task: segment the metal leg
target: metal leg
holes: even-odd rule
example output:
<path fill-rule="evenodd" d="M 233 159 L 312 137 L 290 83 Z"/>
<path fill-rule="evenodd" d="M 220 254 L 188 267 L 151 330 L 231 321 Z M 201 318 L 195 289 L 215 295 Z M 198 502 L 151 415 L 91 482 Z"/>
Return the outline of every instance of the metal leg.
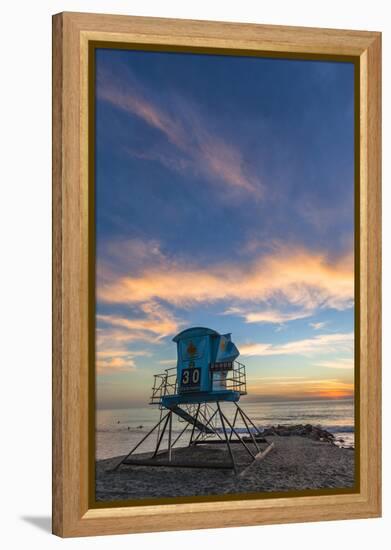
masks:
<path fill-rule="evenodd" d="M 234 419 L 233 422 L 233 426 L 234 428 L 237 419 L 238 411 L 236 408 Z M 233 432 L 231 431 L 230 437 L 230 441 L 232 440 L 232 436 Z M 237 407 L 236 401 L 235 404 Z"/>
<path fill-rule="evenodd" d="M 169 431 L 168 450 L 168 459 L 170 463 L 171 461 L 172 453 L 171 446 L 172 428 L 172 411 L 169 416 Z"/>
<path fill-rule="evenodd" d="M 255 425 L 242 408 L 241 411 L 242 413 L 248 421 L 254 428 L 256 431 L 257 435 L 262 435 L 262 434 L 257 426 L 255 426 Z"/>
<path fill-rule="evenodd" d="M 217 408 L 219 412 L 221 422 L 225 438 L 232 463 L 235 473 L 237 473 L 236 463 L 235 462 L 230 443 L 227 434 L 225 426 L 222 412 L 219 404 L 217 401 Z"/>
<path fill-rule="evenodd" d="M 187 429 L 188 428 L 190 424 L 188 423 L 187 423 L 183 430 L 180 433 L 176 438 L 173 443 L 172 445 L 172 449 L 174 447 L 176 443 L 181 437 Z"/>
<path fill-rule="evenodd" d="M 205 427 L 208 427 L 214 432 L 212 433 L 216 434 L 216 432 L 211 422 L 214 416 L 214 414 L 208 418 L 205 413 L 201 409 L 200 411 L 200 415 L 205 421 Z M 201 433 L 204 433 L 205 430 L 201 430 Z M 209 415 L 210 414 L 209 412 L 209 408 L 208 411 Z"/>
<path fill-rule="evenodd" d="M 113 471 L 117 470 L 117 469 L 128 457 L 132 455 L 135 450 L 145 441 L 162 422 L 168 415 L 170 413 L 167 413 L 164 417 L 160 419 L 158 423 L 148 432 L 134 448 L 130 451 L 128 455 L 119 462 L 113 469 Z"/>
<path fill-rule="evenodd" d="M 259 449 L 260 450 L 254 436 L 250 430 L 246 420 L 244 416 L 240 407 L 239 407 L 236 402 L 235 404 L 237 408 L 237 413 L 239 410 L 239 412 L 246 427 L 247 431 L 253 442 L 253 443 L 259 453 Z"/>
<path fill-rule="evenodd" d="M 253 458 L 255 458 L 255 456 L 246 444 L 242 439 L 235 429 L 230 423 L 224 414 L 224 413 L 221 412 L 221 414 L 224 418 L 228 425 L 235 434 L 246 450 L 250 455 Z"/>
<path fill-rule="evenodd" d="M 201 414 L 207 422 L 206 421 L 205 427 L 209 427 L 208 426 L 212 429 L 214 434 L 218 436 L 219 439 L 223 441 L 223 439 L 214 427 L 210 424 L 213 419 L 216 415 L 218 411 L 217 408 L 212 415 L 208 420 L 202 412 L 201 413 Z M 193 443 L 194 443 L 198 440 L 202 433 L 201 431 L 200 431 Z"/>
<path fill-rule="evenodd" d="M 159 450 L 164 434 L 170 417 L 172 413 L 171 409 L 168 414 L 166 416 L 166 420 L 162 430 L 161 433 L 160 437 L 153 455 L 152 458 L 155 458 Z"/>
<path fill-rule="evenodd" d="M 160 436 L 160 428 L 161 426 L 159 422 L 159 424 L 157 434 L 156 445 L 158 441 Z M 163 408 L 160 408 L 160 421 L 162 418 L 163 412 Z"/>
<path fill-rule="evenodd" d="M 184 433 L 187 429 L 189 427 L 190 423 L 187 423 L 185 427 L 183 429 L 178 435 L 174 441 L 171 446 L 171 449 L 173 449 L 178 440 L 179 440 Z M 163 454 L 162 452 L 161 455 Z"/>
<path fill-rule="evenodd" d="M 193 445 L 192 444 L 193 437 L 195 429 L 197 422 L 200 409 L 201 405 L 199 402 L 197 409 L 196 415 L 195 418 L 195 423 L 194 421 L 193 426 L 190 439 L 189 446 Z"/>
<path fill-rule="evenodd" d="M 218 401 L 214 403 L 216 407 L 205 404 L 205 410 L 202 409 L 202 403 L 198 403 L 196 415 L 193 417 L 191 422 L 188 421 L 182 430 L 173 441 L 172 422 L 173 410 L 169 410 L 165 415 L 161 408 L 159 421 L 139 442 L 113 469 L 113 471 L 117 470 L 119 466 L 129 460 L 129 464 L 138 463 L 148 463 L 150 465 L 163 465 L 162 460 L 156 461 L 153 460 L 158 454 L 162 444 L 165 432 L 168 428 L 168 445 L 167 450 L 163 454 L 167 452 L 168 456 L 167 465 L 175 466 L 177 461 L 173 459 L 172 449 L 180 439 L 191 423 L 192 427 L 189 446 L 197 443 L 200 438 L 203 440 L 198 442 L 203 443 L 205 432 L 213 434 L 219 439 L 212 439 L 210 443 L 220 443 L 227 446 L 233 470 L 237 473 L 237 467 L 234 457 L 232 443 L 241 443 L 253 460 L 255 456 L 251 449 L 242 438 L 238 432 L 236 426 L 239 422 L 239 414 L 243 422 L 254 446 L 258 453 L 260 449 L 256 440 L 256 435 L 263 435 L 244 411 L 235 403 L 236 409 L 232 424 L 223 411 Z M 154 452 L 147 460 L 141 461 L 134 460 L 129 458 L 156 429 L 157 431 L 157 440 Z M 202 428 L 197 426 L 200 422 L 202 417 L 205 422 Z M 255 435 L 251 429 L 251 425 L 255 430 Z M 213 423 L 214 418 L 219 418 L 220 422 L 215 420 Z M 223 467 L 230 467 L 229 463 Z M 211 466 L 204 465 L 207 467 L 215 467 L 215 465 Z M 221 423 L 221 431 L 219 423 Z M 196 428 L 198 432 L 196 435 Z"/>

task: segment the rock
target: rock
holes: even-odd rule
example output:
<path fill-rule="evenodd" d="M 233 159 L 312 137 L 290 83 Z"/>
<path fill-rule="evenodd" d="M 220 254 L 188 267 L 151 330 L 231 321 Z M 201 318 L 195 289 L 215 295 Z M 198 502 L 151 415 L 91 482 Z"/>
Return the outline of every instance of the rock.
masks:
<path fill-rule="evenodd" d="M 313 440 L 328 442 L 334 442 L 334 435 L 318 426 L 314 426 L 310 424 L 302 425 L 303 424 L 291 425 L 283 425 L 279 424 L 276 426 L 271 426 L 263 430 L 263 436 L 276 435 L 286 437 L 292 435 L 296 435 L 309 438 Z"/>

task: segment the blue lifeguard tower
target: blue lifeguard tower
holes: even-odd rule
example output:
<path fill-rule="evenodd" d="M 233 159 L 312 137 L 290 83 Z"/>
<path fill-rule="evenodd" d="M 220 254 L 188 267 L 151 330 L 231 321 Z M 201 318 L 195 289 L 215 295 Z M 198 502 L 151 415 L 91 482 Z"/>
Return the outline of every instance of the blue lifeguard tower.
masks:
<path fill-rule="evenodd" d="M 239 405 L 240 397 L 246 394 L 246 370 L 244 365 L 237 360 L 240 354 L 238 349 L 231 339 L 231 334 L 220 334 L 216 331 L 205 327 L 192 327 L 181 332 L 173 338 L 177 348 L 177 366 L 155 375 L 150 405 L 157 405 L 160 411 L 159 421 L 115 468 L 123 465 L 168 466 L 204 468 L 231 468 L 237 471 L 234 453 L 235 444 L 241 444 L 253 461 L 265 452 L 260 447 L 260 443 L 266 443 L 262 433 Z M 182 454 L 175 452 L 184 446 L 174 448 L 179 441 L 186 442 L 186 447 L 195 447 L 199 445 L 226 445 L 229 460 L 209 461 L 197 454 L 197 460 L 189 459 L 188 452 L 185 461 Z M 155 449 L 146 458 L 133 453 L 153 434 L 157 435 Z M 174 417 L 184 425 L 174 441 L 172 425 Z M 233 420 L 226 407 L 234 411 Z"/>

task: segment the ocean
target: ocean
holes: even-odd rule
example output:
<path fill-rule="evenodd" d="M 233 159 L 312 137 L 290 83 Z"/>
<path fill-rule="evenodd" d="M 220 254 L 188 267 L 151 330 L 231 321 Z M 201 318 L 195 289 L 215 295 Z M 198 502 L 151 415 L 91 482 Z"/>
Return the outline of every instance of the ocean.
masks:
<path fill-rule="evenodd" d="M 310 424 L 320 426 L 334 434 L 338 445 L 346 447 L 354 446 L 354 400 L 347 400 L 288 401 L 282 402 L 259 402 L 255 403 L 241 402 L 241 406 L 257 427 L 262 428 L 279 424 Z M 96 459 L 103 459 L 126 454 L 146 435 L 159 420 L 160 412 L 157 406 L 98 410 L 96 417 Z M 157 429 L 135 452 L 144 452 L 153 450 L 157 439 Z M 184 423 L 176 420 L 173 423 L 173 440 L 184 429 Z M 223 411 L 232 420 L 232 405 L 223 405 Z M 190 427 L 184 434 L 184 441 L 190 437 Z M 166 442 L 165 438 L 162 443 Z"/>

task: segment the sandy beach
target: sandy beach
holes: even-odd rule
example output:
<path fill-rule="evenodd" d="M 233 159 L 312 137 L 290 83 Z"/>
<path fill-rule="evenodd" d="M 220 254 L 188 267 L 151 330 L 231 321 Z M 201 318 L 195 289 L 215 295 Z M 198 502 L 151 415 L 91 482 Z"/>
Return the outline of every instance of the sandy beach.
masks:
<path fill-rule="evenodd" d="M 253 462 L 242 445 L 235 445 L 234 455 L 238 466 L 238 474 L 228 470 L 135 466 L 125 465 L 113 472 L 113 467 L 121 460 L 120 456 L 103 460 L 98 460 L 96 464 L 96 501 L 107 501 L 184 496 L 198 496 L 243 493 L 275 492 L 310 489 L 333 488 L 351 488 L 354 484 L 354 450 L 339 447 L 328 441 L 321 441 L 295 435 L 284 437 L 275 435 L 267 437 L 267 443 L 274 443 L 274 447 L 264 458 Z M 223 460 L 228 454 L 225 446 L 203 445 L 195 448 L 178 448 L 172 458 L 184 461 L 207 455 L 209 460 Z"/>

